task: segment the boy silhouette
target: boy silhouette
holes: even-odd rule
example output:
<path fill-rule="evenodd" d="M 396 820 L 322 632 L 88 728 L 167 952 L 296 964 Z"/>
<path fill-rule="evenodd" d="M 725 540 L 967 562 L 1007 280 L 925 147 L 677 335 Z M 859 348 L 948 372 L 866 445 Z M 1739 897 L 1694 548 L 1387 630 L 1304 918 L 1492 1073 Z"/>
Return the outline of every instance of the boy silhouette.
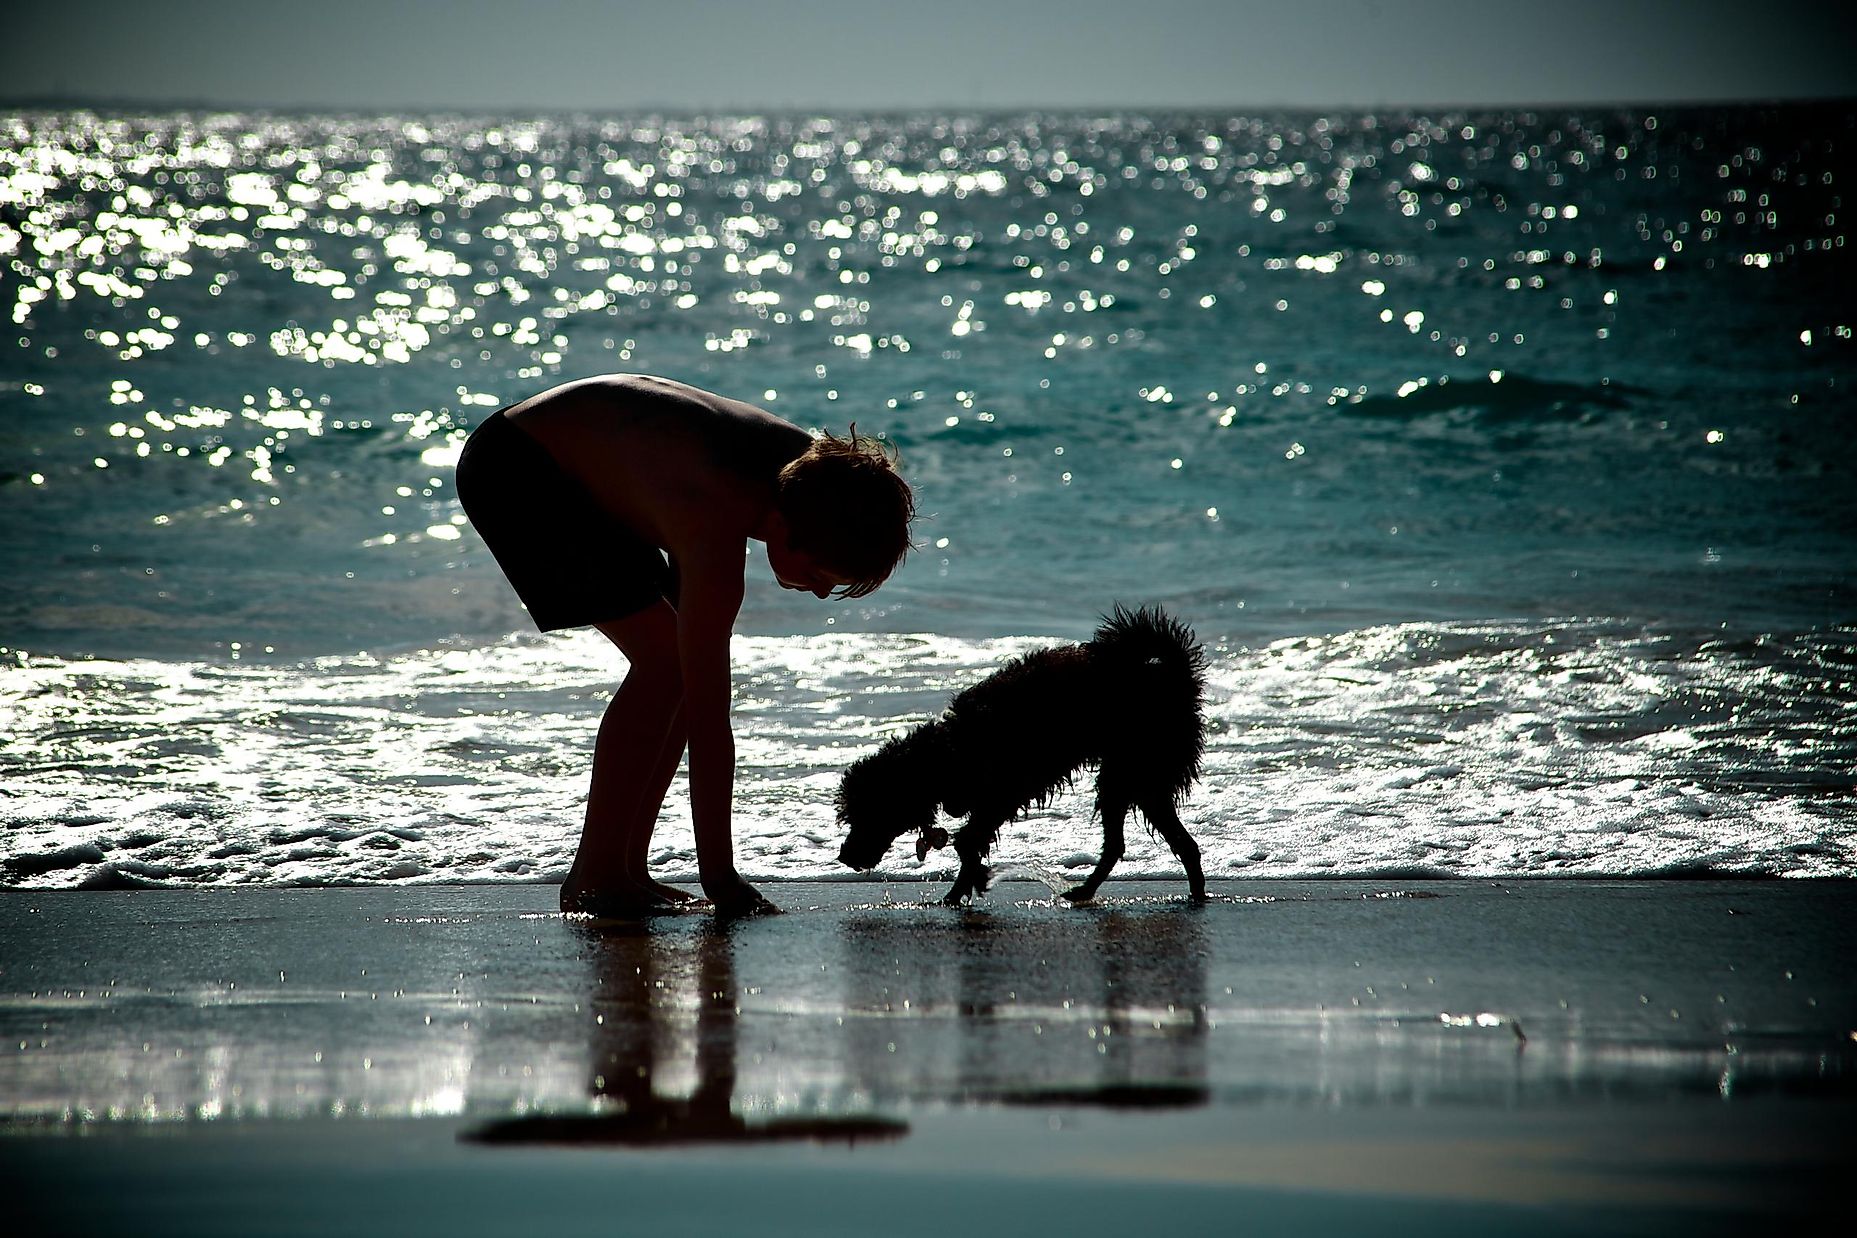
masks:
<path fill-rule="evenodd" d="M 860 597 L 876 589 L 904 558 L 913 511 L 913 494 L 882 442 L 867 436 L 817 437 L 765 410 L 674 381 L 643 375 L 609 375 L 566 383 L 497 411 L 472 431 L 459 460 L 456 485 L 465 512 L 542 631 L 592 625 L 616 645 L 630 666 L 598 730 L 582 835 L 559 901 L 563 911 L 613 915 L 646 915 L 695 897 L 647 873 L 648 844 L 670 782 L 688 747 L 690 796 L 701 886 L 720 917 L 776 910 L 735 871 L 730 818 L 734 772 L 729 641 L 743 597 L 746 542 L 760 540 L 781 586 L 826 597 Z"/>

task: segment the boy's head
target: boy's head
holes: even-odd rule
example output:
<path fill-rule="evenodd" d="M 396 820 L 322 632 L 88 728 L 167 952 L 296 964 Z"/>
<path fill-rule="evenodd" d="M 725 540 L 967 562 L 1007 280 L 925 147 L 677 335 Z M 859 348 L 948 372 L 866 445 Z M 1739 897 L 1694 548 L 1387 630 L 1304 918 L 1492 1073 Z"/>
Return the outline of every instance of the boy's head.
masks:
<path fill-rule="evenodd" d="M 914 514 L 913 493 L 896 468 L 896 452 L 890 444 L 871 436 L 857 434 L 854 422 L 847 437 L 825 434 L 815 439 L 806 451 L 783 468 L 778 476 L 775 507 L 786 524 L 789 546 L 848 581 L 835 591 L 835 596 L 856 598 L 874 591 L 900 563 L 910 547 L 909 526 Z"/>

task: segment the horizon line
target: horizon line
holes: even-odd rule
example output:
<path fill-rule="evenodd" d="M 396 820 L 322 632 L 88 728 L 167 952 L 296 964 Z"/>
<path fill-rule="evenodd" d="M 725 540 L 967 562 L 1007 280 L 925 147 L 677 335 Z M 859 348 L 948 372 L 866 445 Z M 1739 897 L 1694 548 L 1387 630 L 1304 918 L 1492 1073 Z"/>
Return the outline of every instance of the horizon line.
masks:
<path fill-rule="evenodd" d="M 1336 112 L 1369 114 L 1384 111 L 1517 111 L 1582 108 L 1644 109 L 1737 106 L 1825 106 L 1857 102 L 1857 94 L 1560 99 L 1502 102 L 1480 102 L 1456 100 L 1313 103 L 1209 102 L 994 103 L 957 105 L 945 103 L 816 105 L 799 103 L 763 104 L 724 103 L 704 105 L 649 102 L 621 105 L 454 104 L 450 103 L 409 104 L 240 101 L 208 98 L 155 99 L 143 96 L 87 96 L 45 93 L 10 96 L 0 91 L 0 109 L 310 113 L 373 115 L 403 114 L 476 116 L 493 115 L 528 117 L 674 115 L 690 116 L 891 115 L 943 114 L 952 116 L 1033 113 L 1092 115 L 1134 111 L 1183 113 Z"/>

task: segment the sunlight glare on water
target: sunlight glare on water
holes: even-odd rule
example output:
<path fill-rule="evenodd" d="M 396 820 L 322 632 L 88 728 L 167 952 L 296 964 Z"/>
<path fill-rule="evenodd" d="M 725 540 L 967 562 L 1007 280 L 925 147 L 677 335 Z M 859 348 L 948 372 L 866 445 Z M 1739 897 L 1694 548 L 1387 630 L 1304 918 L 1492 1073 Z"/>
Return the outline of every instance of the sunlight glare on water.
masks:
<path fill-rule="evenodd" d="M 922 511 L 917 550 L 878 596 L 824 605 L 777 590 L 753 549 L 738 652 L 744 870 L 763 876 L 835 874 L 829 796 L 841 765 L 1035 639 L 1082 638 L 1114 601 L 1164 603 L 1213 648 L 1215 740 L 1197 808 L 1212 872 L 1848 872 L 1854 448 L 1848 106 L 1773 107 L 1347 114 L 487 117 L 37 110 L 0 115 L 0 384 L 0 575 L 6 881 L 19 884 L 541 880 L 561 874 L 578 825 L 588 737 L 622 667 L 598 641 L 535 638 L 451 493 L 461 439 L 491 410 L 564 379 L 624 369 L 661 373 L 764 404 L 806 426 L 878 430 L 899 446 Z M 1084 793 L 1005 839 L 1024 863 L 1074 869 L 1096 846 Z M 654 863 L 689 869 L 680 785 Z M 1122 871 L 1172 871 L 1144 841 Z"/>

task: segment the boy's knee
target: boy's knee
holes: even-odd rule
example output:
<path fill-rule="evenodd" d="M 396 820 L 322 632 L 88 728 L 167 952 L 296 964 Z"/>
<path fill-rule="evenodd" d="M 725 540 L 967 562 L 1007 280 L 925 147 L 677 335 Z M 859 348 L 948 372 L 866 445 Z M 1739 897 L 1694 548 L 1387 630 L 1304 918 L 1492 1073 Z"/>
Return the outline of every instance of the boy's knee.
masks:
<path fill-rule="evenodd" d="M 660 695 L 676 697 L 681 695 L 681 672 L 675 612 L 665 605 L 626 618 L 595 625 L 597 629 L 611 641 L 628 662 L 627 681 Z"/>
<path fill-rule="evenodd" d="M 623 618 L 595 624 L 596 628 L 631 660 L 641 662 L 656 659 L 668 654 L 674 658 L 677 647 L 677 613 L 662 599 L 657 604 Z"/>

